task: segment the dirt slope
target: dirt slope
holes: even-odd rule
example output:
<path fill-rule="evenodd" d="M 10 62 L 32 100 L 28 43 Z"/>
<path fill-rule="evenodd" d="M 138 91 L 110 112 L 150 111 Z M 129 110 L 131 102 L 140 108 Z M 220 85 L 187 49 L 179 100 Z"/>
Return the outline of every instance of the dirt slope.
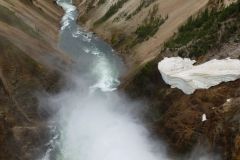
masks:
<path fill-rule="evenodd" d="M 240 133 L 239 123 L 240 111 L 240 79 L 233 82 L 223 83 L 209 89 L 197 90 L 193 95 L 186 95 L 178 89 L 171 88 L 163 80 L 157 68 L 158 62 L 167 56 L 168 57 L 178 56 L 190 58 L 196 60 L 198 64 L 208 61 L 215 58 L 218 59 L 231 58 L 240 59 L 240 23 L 239 19 L 240 11 L 240 1 L 237 3 L 233 4 L 226 8 L 219 8 L 218 3 L 213 3 L 217 10 L 210 12 L 204 12 L 198 16 L 195 20 L 188 21 L 185 26 L 182 26 L 178 33 L 168 41 L 158 57 L 145 65 L 130 79 L 122 84 L 121 88 L 133 98 L 144 100 L 148 103 L 146 118 L 149 122 L 150 126 L 156 134 L 166 140 L 172 150 L 176 151 L 180 155 L 187 155 L 197 146 L 201 146 L 208 153 L 215 153 L 221 156 L 223 160 L 240 160 L 240 143 L 239 139 Z M 202 122 L 202 116 L 205 113 L 208 121 Z"/>
<path fill-rule="evenodd" d="M 62 83 L 59 71 L 64 69 L 65 64 L 71 63 L 71 60 L 62 53 L 57 47 L 59 24 L 63 12 L 55 3 L 53 0 L 0 0 L 0 48 L 1 52 L 0 57 L 0 160 L 31 160 L 35 159 L 41 155 L 47 147 L 43 146 L 47 143 L 49 137 L 46 122 L 48 115 L 45 111 L 40 110 L 38 100 L 36 95 L 41 92 L 50 93 L 56 92 L 61 87 Z"/>
<path fill-rule="evenodd" d="M 159 0 L 153 1 L 150 5 L 146 7 L 142 7 L 140 11 L 129 19 L 125 18 L 124 14 L 130 14 L 135 11 L 140 4 L 142 0 L 128 0 L 115 14 L 98 26 L 94 26 L 94 22 L 95 22 L 100 18 L 109 10 L 110 6 L 117 2 L 117 0 L 107 1 L 103 5 L 98 5 L 97 2 L 94 2 L 92 8 L 88 12 L 87 10 L 89 7 L 89 1 L 80 0 L 76 0 L 80 13 L 80 21 L 87 28 L 92 30 L 105 39 L 111 42 L 112 37 L 119 33 L 126 35 L 130 35 L 136 30 L 138 26 L 142 24 L 144 20 L 148 15 L 149 11 L 154 5 L 158 5 L 158 14 L 164 16 L 168 16 L 168 18 L 163 25 L 160 26 L 158 32 L 154 36 L 143 42 L 138 44 L 130 49 L 129 51 L 123 50 L 120 45 L 116 48 L 126 57 L 126 61 L 129 66 L 131 66 L 136 63 L 144 63 L 158 54 L 161 49 L 162 44 L 173 35 L 182 24 L 191 16 L 199 12 L 203 8 L 205 7 L 209 0 L 173 0 L 169 1 L 163 0 Z M 113 21 L 118 17 L 118 20 Z"/>

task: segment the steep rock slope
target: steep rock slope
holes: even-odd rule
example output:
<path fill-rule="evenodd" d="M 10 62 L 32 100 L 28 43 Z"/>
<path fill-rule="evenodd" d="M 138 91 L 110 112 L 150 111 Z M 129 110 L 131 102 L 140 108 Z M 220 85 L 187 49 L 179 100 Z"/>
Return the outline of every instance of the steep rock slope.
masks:
<path fill-rule="evenodd" d="M 178 34 L 172 37 L 165 45 L 158 57 L 142 67 L 133 79 L 126 81 L 121 87 L 134 98 L 147 100 L 149 107 L 146 117 L 151 122 L 151 125 L 156 134 L 164 137 L 172 149 L 180 153 L 187 153 L 192 150 L 194 146 L 203 146 L 209 152 L 215 152 L 221 155 L 225 160 L 235 160 L 240 159 L 240 144 L 239 139 L 240 133 L 239 126 L 240 84 L 240 80 L 221 84 L 206 90 L 207 89 L 198 90 L 193 94 L 187 95 L 178 89 L 172 89 L 167 85 L 163 81 L 157 67 L 159 61 L 166 57 L 170 57 L 179 56 L 194 59 L 200 64 L 215 58 L 218 59 L 224 59 L 229 57 L 239 59 L 240 57 L 240 43 L 239 38 L 240 32 L 239 27 L 240 1 L 231 5 L 226 8 L 222 8 L 223 5 L 216 1 L 210 5 L 212 10 L 207 10 L 194 18 L 190 18 L 185 25 L 179 28 Z M 208 121 L 202 122 L 202 117 L 205 114 Z"/>
<path fill-rule="evenodd" d="M 57 91 L 62 83 L 59 71 L 63 69 L 64 65 L 70 63 L 71 60 L 67 57 L 58 49 L 57 44 L 59 24 L 62 13 L 53 0 L 46 1 L 38 0 L 0 0 L 0 48 L 1 52 L 0 57 L 0 159 L 5 159 L 14 160 L 19 159 L 23 160 L 28 159 L 30 160 L 35 159 L 44 151 L 44 146 L 48 140 L 47 125 L 44 123 L 48 115 L 45 111 L 40 110 L 37 95 L 40 92 L 52 93 Z"/>
<path fill-rule="evenodd" d="M 93 0 L 89 1 L 85 0 L 75 0 L 78 6 L 80 12 L 80 16 L 79 20 L 81 24 L 85 25 L 87 28 L 92 30 L 108 41 L 124 56 L 126 56 L 125 60 L 130 67 L 135 66 L 146 62 L 155 57 L 159 52 L 164 42 L 172 36 L 182 24 L 186 21 L 188 17 L 197 13 L 207 5 L 208 0 L 173 0 L 169 1 L 163 0 L 151 0 L 147 1 L 141 0 L 107 0 L 103 1 Z M 159 18 L 163 20 L 163 23 L 147 24 L 146 19 L 155 19 Z M 145 32 L 152 32 L 152 36 L 145 36 Z M 154 8 L 156 8 L 154 13 L 150 14 Z M 140 31 L 139 27 L 143 29 Z"/>

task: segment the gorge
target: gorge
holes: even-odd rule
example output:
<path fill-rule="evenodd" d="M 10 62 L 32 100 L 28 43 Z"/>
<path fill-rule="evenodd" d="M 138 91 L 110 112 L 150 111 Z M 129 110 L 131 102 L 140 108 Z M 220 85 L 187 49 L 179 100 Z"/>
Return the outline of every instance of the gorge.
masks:
<path fill-rule="evenodd" d="M 158 0 L 56 0 L 0 0 L 0 48 L 2 52 L 0 56 L 0 159 L 7 160 L 78 160 L 82 159 L 89 160 L 101 159 L 112 160 L 120 159 L 139 160 L 238 160 L 240 156 L 239 99 L 240 94 L 239 66 L 228 63 L 229 57 L 239 64 L 240 52 L 239 30 L 240 5 L 239 1 L 233 0 L 174 0 L 170 1 Z M 167 61 L 175 58 L 189 60 L 179 76 L 173 75 L 169 70 L 175 72 L 177 62 L 170 66 Z M 215 69 L 209 70 L 208 62 L 221 62 L 225 61 L 228 68 L 220 65 L 211 65 Z M 171 88 L 166 82 L 181 89 Z M 194 80 L 196 81 L 196 87 L 189 82 Z M 206 74 L 206 78 L 202 80 L 201 74 Z M 229 68 L 235 69 L 231 75 Z M 185 82 L 179 84 L 179 78 Z M 216 73 L 214 78 L 211 71 Z M 193 62 L 199 67 L 195 68 Z M 158 68 L 158 63 L 163 65 Z M 207 85 L 202 85 L 207 81 Z"/>
<path fill-rule="evenodd" d="M 70 73 L 66 73 L 68 83 L 71 83 L 71 87 L 52 97 L 48 97 L 49 106 L 56 107 L 58 112 L 51 123 L 59 126 L 58 130 L 52 140 L 48 150 L 42 160 L 58 159 L 69 160 L 83 159 L 87 160 L 102 159 L 110 160 L 115 159 L 127 159 L 132 160 L 136 159 L 151 160 L 166 160 L 166 156 L 164 147 L 154 142 L 150 137 L 149 133 L 142 123 L 138 114 L 137 103 L 131 102 L 125 98 L 119 92 L 115 91 L 119 83 L 119 79 L 123 65 L 120 58 L 118 58 L 111 47 L 95 36 L 85 31 L 76 24 L 76 17 L 77 13 L 76 9 L 72 4 L 70 0 L 58 0 L 57 4 L 65 10 L 65 14 L 62 19 L 62 23 L 60 41 L 60 47 L 64 49 L 73 58 L 76 63 Z M 57 154 L 54 159 L 52 154 Z M 57 149 L 60 153 L 54 153 Z"/>

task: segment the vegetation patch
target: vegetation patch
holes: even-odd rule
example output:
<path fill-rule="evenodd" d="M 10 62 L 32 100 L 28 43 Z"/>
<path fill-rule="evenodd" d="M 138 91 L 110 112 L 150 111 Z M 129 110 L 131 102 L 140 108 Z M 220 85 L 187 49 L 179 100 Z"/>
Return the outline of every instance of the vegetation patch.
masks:
<path fill-rule="evenodd" d="M 160 15 L 158 13 L 158 6 L 156 5 L 154 5 L 150 10 L 148 14 L 139 27 L 133 32 L 127 35 L 122 31 L 114 31 L 112 37 L 111 41 L 112 45 L 123 53 L 128 53 L 133 47 L 142 42 L 147 40 L 151 37 L 154 36 L 159 29 L 160 26 L 165 22 L 168 17 L 167 16 L 164 18 Z"/>
<path fill-rule="evenodd" d="M 104 15 L 103 17 L 102 17 L 94 23 L 94 25 L 98 25 L 109 19 L 111 17 L 116 13 L 119 12 L 117 11 L 123 7 L 123 5 L 129 0 L 119 0 L 118 2 L 112 5 L 109 9 Z"/>
<path fill-rule="evenodd" d="M 92 8 L 93 10 L 94 6 L 95 0 L 91 0 L 87 2 L 87 8 L 86 12 L 89 12 Z"/>
<path fill-rule="evenodd" d="M 126 17 L 126 20 L 130 19 L 134 16 L 138 14 L 143 8 L 145 8 L 149 7 L 152 3 L 156 1 L 157 0 L 146 0 L 148 1 L 144 0 L 141 0 L 141 1 L 138 7 L 130 14 Z"/>
<path fill-rule="evenodd" d="M 119 16 L 114 19 L 114 22 L 116 22 L 120 20 L 121 19 L 129 20 L 130 19 L 134 16 L 138 14 L 143 8 L 145 8 L 149 7 L 152 3 L 156 1 L 157 0 L 151 0 L 145 1 L 147 0 L 141 0 L 139 5 L 133 12 L 129 14 L 125 12 L 120 13 Z"/>
<path fill-rule="evenodd" d="M 137 36 L 138 41 L 142 42 L 142 41 L 146 40 L 155 35 L 155 34 L 159 29 L 160 26 L 164 23 L 167 18 L 168 17 L 163 18 L 161 15 L 157 16 L 158 8 L 159 7 L 155 5 L 150 11 L 148 17 L 144 20 L 143 24 L 139 26 L 135 32 L 135 33 Z"/>
<path fill-rule="evenodd" d="M 123 12 L 121 12 L 118 16 L 114 18 L 113 22 L 119 22 L 119 21 L 127 16 L 127 14 L 124 10 Z"/>
<path fill-rule="evenodd" d="M 232 37 L 239 35 L 240 31 L 239 32 L 240 22 L 240 1 L 238 0 L 238 2 L 234 3 L 228 7 L 223 9 L 219 11 L 215 10 L 207 10 L 199 15 L 197 18 L 190 17 L 186 24 L 179 28 L 178 34 L 174 36 L 171 40 L 166 43 L 164 49 L 168 49 L 171 51 L 177 51 L 179 56 L 186 57 L 196 57 L 196 58 L 205 54 L 211 49 L 220 47 L 222 43 L 228 42 Z M 238 38 L 234 38 L 236 42 Z"/>
<path fill-rule="evenodd" d="M 98 3 L 98 5 L 101 5 L 105 3 L 107 1 L 105 0 L 99 0 Z"/>

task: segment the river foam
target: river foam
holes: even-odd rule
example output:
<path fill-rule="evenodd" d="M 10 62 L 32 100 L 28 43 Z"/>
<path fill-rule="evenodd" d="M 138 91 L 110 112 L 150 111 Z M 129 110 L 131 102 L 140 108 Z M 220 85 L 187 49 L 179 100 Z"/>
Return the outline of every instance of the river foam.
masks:
<path fill-rule="evenodd" d="M 75 16 L 76 7 L 70 3 L 72 3 L 72 2 L 71 0 L 69 4 L 69 1 L 68 3 L 63 0 L 58 0 L 56 1 L 58 5 L 62 7 L 65 12 L 64 16 L 62 17 L 61 24 L 62 22 L 61 30 L 63 30 L 70 25 L 70 22 L 75 20 L 76 18 L 76 14 Z"/>

